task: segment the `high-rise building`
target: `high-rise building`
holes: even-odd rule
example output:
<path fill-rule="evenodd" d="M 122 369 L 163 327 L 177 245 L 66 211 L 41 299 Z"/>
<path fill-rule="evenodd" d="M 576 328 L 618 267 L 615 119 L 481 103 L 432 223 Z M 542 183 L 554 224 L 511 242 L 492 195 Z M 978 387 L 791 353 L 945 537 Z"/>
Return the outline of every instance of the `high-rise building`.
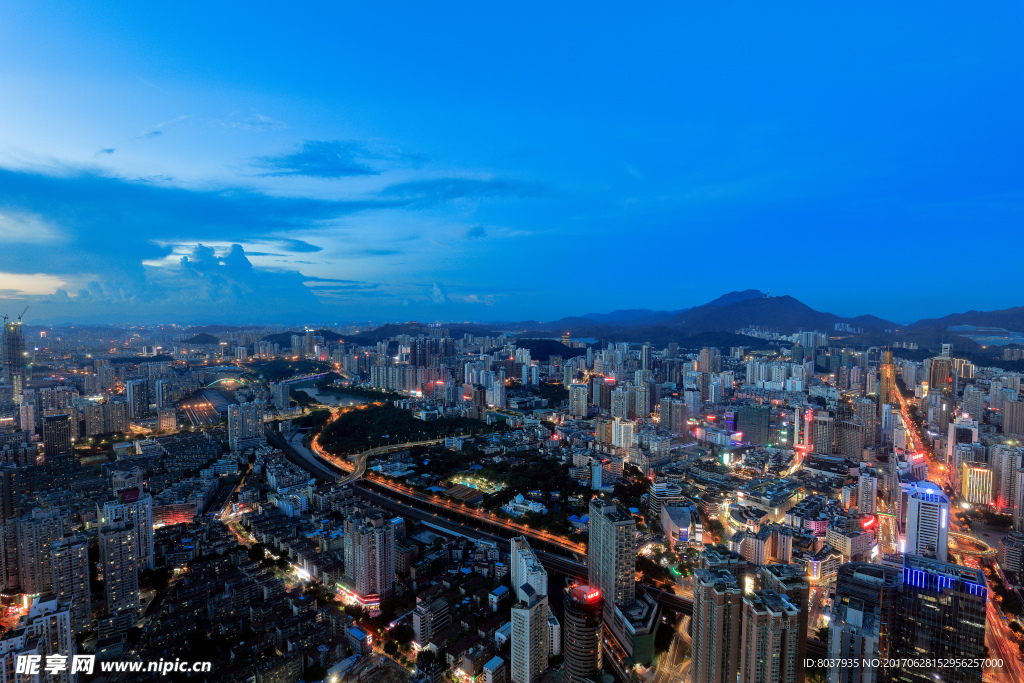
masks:
<path fill-rule="evenodd" d="M 30 375 L 27 371 L 27 358 L 21 320 L 9 320 L 5 317 L 3 325 L 3 332 L 0 341 L 0 360 L 2 364 L 3 380 L 5 385 L 11 387 L 15 401 L 26 389 L 27 381 Z"/>
<path fill-rule="evenodd" d="M 601 674 L 603 629 L 602 612 L 602 596 L 599 588 L 586 585 L 575 587 L 566 594 L 563 603 L 564 607 L 563 620 L 565 624 L 563 650 L 564 663 L 563 683 L 582 683 L 588 680 L 598 680 Z"/>
<path fill-rule="evenodd" d="M 524 586 L 530 586 L 534 594 L 543 595 L 548 595 L 548 575 L 525 537 L 518 537 L 511 540 L 511 554 L 510 569 L 514 599 L 518 602 L 526 602 L 529 593 L 524 590 Z"/>
<path fill-rule="evenodd" d="M 122 523 L 101 529 L 99 533 L 100 560 L 103 572 L 105 596 L 107 613 L 113 615 L 124 610 L 135 613 L 139 607 L 139 568 L 135 552 L 137 546 L 135 526 Z"/>
<path fill-rule="evenodd" d="M 843 642 L 842 638 L 866 638 L 865 642 L 852 644 L 854 648 L 870 649 L 877 646 L 878 657 L 883 664 L 877 670 L 878 680 L 889 680 L 892 672 L 884 663 L 893 656 L 893 642 L 897 629 L 898 604 L 902 581 L 901 570 L 891 566 L 859 562 L 852 562 L 841 565 L 836 573 L 835 596 L 833 606 L 834 620 L 842 615 L 844 606 L 850 605 L 863 615 L 872 615 L 869 620 L 851 613 L 845 615 L 837 622 L 830 623 L 829 652 L 843 652 L 851 650 L 849 640 Z M 862 678 L 853 679 L 839 678 L 830 673 L 832 683 L 857 680 L 863 682 Z M 861 672 L 871 674 L 870 668 Z M 834 623 L 836 632 L 831 631 Z"/>
<path fill-rule="evenodd" d="M 735 575 L 725 568 L 720 567 L 715 569 L 698 569 L 694 574 L 692 630 L 692 653 L 691 683 L 735 683 L 740 660 L 740 646 L 743 592 Z"/>
<path fill-rule="evenodd" d="M 878 476 L 876 470 L 870 469 L 862 469 L 858 477 L 858 490 L 857 507 L 859 513 L 866 514 L 875 514 L 877 509 Z"/>
<path fill-rule="evenodd" d="M 703 373 L 718 373 L 722 371 L 722 361 L 720 349 L 716 348 L 702 348 L 698 354 L 697 367 L 697 371 Z"/>
<path fill-rule="evenodd" d="M 895 381 L 895 367 L 893 361 L 893 353 L 887 349 L 883 357 L 883 362 L 880 369 L 881 380 L 879 386 L 878 414 L 881 418 L 883 406 L 898 403 L 898 388 Z"/>
<path fill-rule="evenodd" d="M 917 482 L 907 496 L 907 520 L 905 548 L 901 549 L 907 554 L 933 558 L 946 562 L 948 547 L 948 522 L 950 502 L 947 496 L 937 484 L 929 481 Z"/>
<path fill-rule="evenodd" d="M 51 463 L 69 459 L 73 457 L 73 422 L 70 414 L 55 414 L 42 417 L 42 431 L 44 450 L 44 454 L 46 461 Z"/>
<path fill-rule="evenodd" d="M 972 665 L 985 659 L 985 647 L 987 586 L 983 570 L 915 556 L 906 555 L 903 572 L 903 585 L 899 603 L 899 625 L 893 657 L 909 663 L 921 662 L 927 665 L 922 667 L 900 666 L 893 680 L 908 683 L 933 683 L 937 680 L 944 682 L 982 682 L 982 667 Z M 937 668 L 927 663 L 933 660 L 959 661 L 957 667 Z"/>
<path fill-rule="evenodd" d="M 0 668 L 6 675 L 6 680 L 15 681 L 45 680 L 49 683 L 75 683 L 78 674 L 72 674 L 70 665 L 52 674 L 46 673 L 45 666 L 51 656 L 59 657 L 62 662 L 69 664 L 77 652 L 75 634 L 71 624 L 71 604 L 52 594 L 34 596 L 27 614 L 20 619 L 17 628 L 7 632 L 0 642 Z M 40 657 L 40 675 L 16 674 L 18 658 L 24 655 L 35 655 Z"/>
<path fill-rule="evenodd" d="M 68 523 L 66 511 L 58 508 L 43 510 L 37 508 L 25 516 L 8 522 L 14 524 L 18 572 L 22 594 L 43 594 L 52 591 L 51 546 L 65 536 Z"/>
<path fill-rule="evenodd" d="M 987 463 L 975 462 L 962 462 L 961 467 L 961 495 L 967 503 L 989 506 L 993 499 L 993 471 Z"/>
<path fill-rule="evenodd" d="M 771 564 L 758 567 L 757 572 L 761 590 L 768 590 L 784 596 L 798 609 L 797 649 L 797 661 L 802 663 L 805 657 L 808 632 L 810 588 L 806 572 L 802 566 L 794 564 Z M 795 683 L 803 683 L 805 676 L 804 666 L 799 666 L 796 676 Z"/>
<path fill-rule="evenodd" d="M 605 613 L 611 615 L 616 604 L 629 605 L 635 601 L 635 571 L 636 553 L 635 540 L 636 526 L 634 518 L 615 503 L 596 497 L 590 502 L 589 515 L 589 534 L 588 555 L 589 585 L 600 590 Z"/>
<path fill-rule="evenodd" d="M 139 488 L 129 488 L 117 491 L 116 500 L 107 501 L 97 512 L 101 526 L 117 525 L 123 523 L 133 526 L 135 530 L 133 537 L 135 544 L 133 555 L 140 569 L 153 569 L 155 560 L 153 529 L 152 496 L 148 493 L 143 493 Z"/>
<path fill-rule="evenodd" d="M 525 590 L 527 600 L 517 601 L 511 610 L 511 683 L 534 683 L 547 667 L 550 647 L 548 620 L 550 611 L 547 596 L 535 594 L 528 584 Z"/>
<path fill-rule="evenodd" d="M 352 583 L 354 593 L 365 603 L 370 603 L 390 597 L 393 592 L 395 572 L 395 531 L 391 521 L 378 511 L 367 515 L 352 515 L 346 518 L 344 526 L 344 550 L 346 578 Z"/>
<path fill-rule="evenodd" d="M 741 432 L 743 441 L 758 444 L 769 444 L 771 406 L 763 404 L 742 405 L 737 412 L 737 430 Z"/>
<path fill-rule="evenodd" d="M 148 414 L 150 402 L 148 380 L 144 379 L 135 379 L 127 382 L 126 387 L 126 394 L 128 406 L 128 415 L 130 419 L 138 419 Z"/>
<path fill-rule="evenodd" d="M 574 384 L 570 386 L 570 412 L 574 417 L 583 418 L 587 417 L 588 413 L 588 386 L 584 384 Z"/>
<path fill-rule="evenodd" d="M 88 540 L 83 536 L 70 536 L 62 539 L 51 545 L 50 558 L 52 573 L 52 592 L 63 602 L 71 603 L 71 627 L 77 635 L 88 629 L 92 621 L 90 581 L 89 576 Z"/>
<path fill-rule="evenodd" d="M 963 410 L 967 412 L 971 418 L 981 424 L 984 420 L 984 404 L 985 393 L 979 388 L 973 385 L 965 388 L 963 395 Z"/>
<path fill-rule="evenodd" d="M 429 603 L 418 604 L 413 611 L 413 625 L 416 642 L 421 648 L 426 647 L 436 635 L 445 629 L 451 622 L 450 606 L 444 597 L 436 599 Z"/>
<path fill-rule="evenodd" d="M 228 409 L 228 438 L 230 446 L 233 450 L 250 443 L 265 443 L 265 438 L 263 426 L 264 416 L 264 404 L 260 401 L 254 401 L 240 404 L 230 405 Z"/>
<path fill-rule="evenodd" d="M 1004 400 L 1002 403 L 1002 433 L 1018 436 L 1024 436 L 1024 402 L 1016 400 Z"/>
<path fill-rule="evenodd" d="M 283 383 L 270 383 L 271 403 L 279 410 L 286 410 L 290 408 L 291 398 L 291 385 Z"/>
<path fill-rule="evenodd" d="M 815 410 L 813 415 L 812 432 L 812 437 L 814 452 L 818 454 L 828 455 L 833 453 L 836 439 L 836 429 L 834 417 L 830 411 L 826 410 Z"/>
<path fill-rule="evenodd" d="M 800 636 L 799 630 L 800 624 L 798 608 L 784 596 L 769 590 L 759 590 L 743 597 L 742 628 L 740 651 L 740 683 L 796 683 L 805 664 L 798 659 Z"/>

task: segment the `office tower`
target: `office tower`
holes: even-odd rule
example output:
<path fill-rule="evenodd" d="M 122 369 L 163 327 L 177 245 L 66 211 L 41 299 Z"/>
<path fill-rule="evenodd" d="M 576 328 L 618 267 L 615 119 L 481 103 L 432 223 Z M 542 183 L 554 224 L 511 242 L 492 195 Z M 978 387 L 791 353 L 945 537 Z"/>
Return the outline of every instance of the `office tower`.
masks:
<path fill-rule="evenodd" d="M 879 388 L 878 415 L 881 416 L 882 412 L 882 406 L 894 404 L 899 402 L 898 391 L 895 380 L 895 368 L 893 362 L 893 356 L 892 352 L 887 350 L 883 357 L 883 362 L 880 369 L 881 378 Z"/>
<path fill-rule="evenodd" d="M 1004 400 L 1002 403 L 1002 433 L 1017 436 L 1024 436 L 1024 402 L 1016 400 Z"/>
<path fill-rule="evenodd" d="M 42 418 L 43 434 L 44 456 L 49 463 L 73 457 L 73 424 L 70 414 L 46 415 Z"/>
<path fill-rule="evenodd" d="M 21 320 L 20 315 L 17 321 L 9 320 L 4 316 L 3 335 L 0 341 L 0 361 L 2 361 L 3 380 L 5 385 L 11 387 L 15 400 L 26 389 L 27 381 L 30 376 L 27 370 L 27 358 Z"/>
<path fill-rule="evenodd" d="M 982 682 L 982 667 L 970 665 L 985 658 L 986 607 L 987 589 L 985 577 L 982 570 L 915 556 L 906 555 L 903 572 L 903 586 L 899 602 L 899 625 L 893 657 L 911 662 L 933 660 L 961 660 L 958 666 L 946 668 L 900 666 L 893 680 L 909 683 Z"/>
<path fill-rule="evenodd" d="M 865 614 L 875 615 L 871 619 L 877 626 L 877 647 L 879 659 L 883 661 L 892 657 L 892 642 L 897 630 L 898 600 L 902 582 L 902 570 L 889 566 L 852 561 L 839 567 L 836 577 L 833 612 L 838 615 L 844 605 L 849 605 Z M 829 651 L 844 651 L 845 645 L 839 640 L 833 642 L 833 638 L 850 637 L 849 629 L 840 623 L 834 635 L 830 629 L 829 640 Z M 883 665 L 878 672 L 880 680 L 889 680 L 891 671 Z M 870 648 L 873 630 L 869 629 L 862 634 L 869 640 L 860 646 Z M 850 625 L 854 628 L 865 628 L 863 621 L 856 627 L 856 615 L 849 614 Z M 831 678 L 833 682 L 841 679 Z"/>
<path fill-rule="evenodd" d="M 570 412 L 574 417 L 583 418 L 587 417 L 588 413 L 588 386 L 584 384 L 574 384 L 570 386 Z"/>
<path fill-rule="evenodd" d="M 743 598 L 740 675 L 740 683 L 796 683 L 804 663 L 798 660 L 799 639 L 799 610 L 784 596 L 769 590 L 759 590 Z"/>
<path fill-rule="evenodd" d="M 395 532 L 393 524 L 379 512 L 366 515 L 352 515 L 346 518 L 344 525 L 344 552 L 346 577 L 351 581 L 354 591 L 365 603 L 375 598 L 381 600 L 390 597 L 393 592 L 395 571 L 395 556 L 394 552 Z"/>
<path fill-rule="evenodd" d="M 103 571 L 105 596 L 107 613 L 113 615 L 122 610 L 137 611 L 139 606 L 139 567 L 134 551 L 137 546 L 135 526 L 121 523 L 101 529 L 99 533 L 100 560 Z"/>
<path fill-rule="evenodd" d="M 942 355 L 930 359 L 930 363 L 928 376 L 929 388 L 929 393 L 935 392 L 947 396 L 951 396 L 955 394 L 954 382 L 955 382 L 952 359 L 948 356 L 947 345 L 943 345 L 944 347 Z"/>
<path fill-rule="evenodd" d="M 652 348 L 650 343 L 644 343 L 641 348 L 641 370 L 649 370 L 652 368 L 651 361 L 651 356 Z"/>
<path fill-rule="evenodd" d="M 945 563 L 948 549 L 948 519 L 950 503 L 948 498 L 938 485 L 928 481 L 923 481 L 917 483 L 909 493 L 907 503 L 907 520 L 905 554 L 934 558 Z"/>
<path fill-rule="evenodd" d="M 135 379 L 127 382 L 126 389 L 126 393 L 128 408 L 128 415 L 130 419 L 138 419 L 148 414 L 150 401 L 148 387 L 148 380 L 144 379 Z"/>
<path fill-rule="evenodd" d="M 47 594 L 42 596 L 33 596 L 28 613 L 19 620 L 17 628 L 5 633 L 0 649 L 0 669 L 4 672 L 6 681 L 46 681 L 50 683 L 74 683 L 79 676 L 71 673 L 70 663 L 77 652 L 75 634 L 71 625 L 71 605 L 53 594 Z M 24 655 L 36 655 L 40 657 L 39 675 L 33 675 L 16 673 L 18 658 Z M 51 655 L 70 665 L 52 674 L 46 673 L 46 665 Z"/>
<path fill-rule="evenodd" d="M 736 576 L 725 568 L 719 567 L 715 569 L 698 569 L 694 573 L 692 632 L 692 653 L 691 683 L 735 683 L 740 660 L 740 646 L 743 593 Z"/>
<path fill-rule="evenodd" d="M 550 645 L 548 627 L 549 606 L 547 596 L 538 595 L 527 585 L 526 592 L 527 600 L 518 601 L 511 609 L 511 650 L 511 682 L 516 683 L 534 683 L 548 666 L 549 649 Z"/>
<path fill-rule="evenodd" d="M 871 469 L 861 470 L 861 472 L 858 477 L 858 487 L 857 510 L 863 514 L 875 514 L 877 510 L 878 475 L 876 470 Z"/>
<path fill-rule="evenodd" d="M 263 443 L 265 439 L 263 427 L 264 415 L 264 405 L 260 400 L 228 406 L 228 438 L 232 449 L 234 450 L 252 441 Z"/>
<path fill-rule="evenodd" d="M 810 586 L 805 571 L 801 565 L 791 564 L 771 564 L 758 567 L 757 572 L 761 590 L 768 590 L 784 596 L 795 606 L 798 612 L 797 645 L 797 661 L 802 663 L 805 657 L 808 632 Z M 795 683 L 803 683 L 805 676 L 804 666 L 798 666 Z"/>
<path fill-rule="evenodd" d="M 528 594 L 521 589 L 528 584 L 536 595 L 548 595 L 548 575 L 525 537 L 518 537 L 511 540 L 511 551 L 510 570 L 512 582 L 512 591 L 516 601 L 525 602 Z"/>
<path fill-rule="evenodd" d="M 666 354 L 666 358 L 671 359 L 676 359 L 678 356 L 678 343 L 673 341 L 668 343 Z"/>
<path fill-rule="evenodd" d="M 858 420 L 842 420 L 838 426 L 838 439 L 839 453 L 845 457 L 858 461 L 863 458 L 866 441 L 866 425 Z"/>
<path fill-rule="evenodd" d="M 963 462 L 961 466 L 961 492 L 965 501 L 972 504 L 989 505 L 993 498 L 993 472 L 989 464 L 977 462 Z"/>
<path fill-rule="evenodd" d="M 43 594 L 52 590 L 51 546 L 65 535 L 67 528 L 66 512 L 58 508 L 43 510 L 36 508 L 31 513 L 13 521 L 14 525 L 18 573 L 22 592 L 26 594 Z"/>
<path fill-rule="evenodd" d="M 133 526 L 135 530 L 133 537 L 135 544 L 133 555 L 140 570 L 153 568 L 155 559 L 153 529 L 152 498 L 150 494 L 141 492 L 139 488 L 129 488 L 117 491 L 117 499 L 105 502 L 102 509 L 97 510 L 101 526 L 117 525 L 122 523 Z"/>
<path fill-rule="evenodd" d="M 743 441 L 758 444 L 769 444 L 771 406 L 763 404 L 751 404 L 740 407 L 737 413 L 737 430 L 741 432 Z"/>
<path fill-rule="evenodd" d="M 598 680 L 601 675 L 603 626 L 602 621 L 602 595 L 598 588 L 586 585 L 575 587 L 566 594 L 563 601 L 564 609 L 563 619 L 565 623 L 563 651 L 564 660 L 563 683 L 581 683 L 589 679 Z"/>
<path fill-rule="evenodd" d="M 63 602 L 71 603 L 71 626 L 75 633 L 80 633 L 89 628 L 92 619 L 88 553 L 88 540 L 83 536 L 64 537 L 50 546 L 50 560 L 52 572 L 52 592 Z"/>
<path fill-rule="evenodd" d="M 275 408 L 279 410 L 286 410 L 290 408 L 291 398 L 291 388 L 289 384 L 280 383 L 278 384 L 270 383 L 271 400 Z"/>
<path fill-rule="evenodd" d="M 615 605 L 628 605 L 635 601 L 635 520 L 618 505 L 595 497 L 590 503 L 589 514 L 589 538 L 588 553 L 589 585 L 600 590 L 605 612 L 610 615 L 614 612 Z"/>

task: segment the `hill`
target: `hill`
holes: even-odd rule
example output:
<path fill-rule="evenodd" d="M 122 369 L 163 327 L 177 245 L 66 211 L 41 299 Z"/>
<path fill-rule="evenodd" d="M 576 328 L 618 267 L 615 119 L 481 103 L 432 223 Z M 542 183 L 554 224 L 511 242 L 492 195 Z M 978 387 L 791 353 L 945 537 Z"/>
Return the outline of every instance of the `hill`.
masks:
<path fill-rule="evenodd" d="M 215 345 L 220 343 L 220 339 L 217 337 L 207 333 L 200 333 L 182 341 L 183 344 L 194 345 Z"/>
<path fill-rule="evenodd" d="M 261 341 L 267 341 L 278 344 L 283 348 L 291 348 L 291 336 L 296 335 L 305 336 L 305 331 L 287 331 L 285 332 L 270 334 L 263 337 Z M 319 329 L 314 331 L 314 335 L 323 337 L 326 342 L 337 342 L 342 339 L 342 335 L 328 329 Z"/>
<path fill-rule="evenodd" d="M 586 349 L 570 347 L 557 340 L 538 338 L 521 338 L 516 340 L 516 346 L 520 348 L 525 348 L 530 350 L 532 359 L 540 361 L 547 361 L 551 355 L 558 355 L 565 359 L 586 354 Z"/>

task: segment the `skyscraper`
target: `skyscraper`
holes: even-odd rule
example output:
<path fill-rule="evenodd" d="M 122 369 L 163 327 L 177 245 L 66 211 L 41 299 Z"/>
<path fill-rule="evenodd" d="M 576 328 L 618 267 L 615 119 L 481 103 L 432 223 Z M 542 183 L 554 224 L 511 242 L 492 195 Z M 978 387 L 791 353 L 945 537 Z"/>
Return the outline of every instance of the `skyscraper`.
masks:
<path fill-rule="evenodd" d="M 800 636 L 799 631 L 799 610 L 785 596 L 769 590 L 759 590 L 743 598 L 741 647 L 740 652 L 740 683 L 796 683 L 804 664 L 798 658 Z"/>
<path fill-rule="evenodd" d="M 917 482 L 908 494 L 906 540 L 904 552 L 909 555 L 934 558 L 945 563 L 948 549 L 948 520 L 950 503 L 948 498 L 938 485 L 928 481 Z"/>
<path fill-rule="evenodd" d="M 97 510 L 102 526 L 116 525 L 122 522 L 135 527 L 134 539 L 135 545 L 134 556 L 140 569 L 152 569 L 154 565 L 154 550 L 152 500 L 151 494 L 141 492 L 140 488 L 128 488 L 117 492 L 117 498 L 104 503 L 102 510 Z"/>
<path fill-rule="evenodd" d="M 564 662 L 563 683 L 581 683 L 588 679 L 597 680 L 601 674 L 603 629 L 602 614 L 602 598 L 600 589 L 585 585 L 575 587 L 566 594 L 563 602 L 564 608 L 563 619 L 565 624 L 563 650 Z"/>
<path fill-rule="evenodd" d="M 150 398 L 149 395 L 148 380 L 144 379 L 135 379 L 127 382 L 126 389 L 126 394 L 128 406 L 129 419 L 137 419 L 142 417 L 149 413 Z"/>
<path fill-rule="evenodd" d="M 56 461 L 67 459 L 73 457 L 73 423 L 70 414 L 55 414 L 42 417 L 42 431 L 44 450 L 45 461 L 52 463 Z"/>
<path fill-rule="evenodd" d="M 542 672 L 547 668 L 550 645 L 548 624 L 549 608 L 547 596 L 536 594 L 528 584 L 523 591 L 527 599 L 517 601 L 511 610 L 512 635 L 511 677 L 512 683 L 534 683 Z"/>
<path fill-rule="evenodd" d="M 590 502 L 589 515 L 589 538 L 588 553 L 589 585 L 600 590 L 605 614 L 612 615 L 616 604 L 629 605 L 635 600 L 635 520 L 615 503 L 595 498 Z"/>
<path fill-rule="evenodd" d="M 354 592 L 365 602 L 389 598 L 393 592 L 395 571 L 394 538 L 394 528 L 390 521 L 378 511 L 368 515 L 352 515 L 346 518 L 344 526 L 344 551 L 346 576 L 352 584 Z"/>
<path fill-rule="evenodd" d="M 262 443 L 266 440 L 263 429 L 264 411 L 264 405 L 260 400 L 228 406 L 228 439 L 232 450 L 236 449 L 251 441 Z"/>
<path fill-rule="evenodd" d="M 139 568 L 135 552 L 137 546 L 135 526 L 121 523 L 100 530 L 99 537 L 100 560 L 103 572 L 106 606 L 108 614 L 113 615 L 123 610 L 137 611 L 139 607 Z"/>
<path fill-rule="evenodd" d="M 525 537 L 518 537 L 511 540 L 511 565 L 510 570 L 512 582 L 513 593 L 515 601 L 526 601 L 528 594 L 522 588 L 527 585 L 531 586 L 534 593 L 541 595 L 548 595 L 548 575 Z"/>
<path fill-rule="evenodd" d="M 64 510 L 56 508 L 46 510 L 38 509 L 14 521 L 17 555 L 17 562 L 22 594 L 43 594 L 52 590 L 51 546 L 65 535 L 67 528 L 67 516 Z"/>
<path fill-rule="evenodd" d="M 910 683 L 982 682 L 982 667 L 970 665 L 985 658 L 985 643 L 987 587 L 983 570 L 909 555 L 905 559 L 899 612 L 900 616 L 894 657 L 911 662 L 936 659 L 961 660 L 959 666 L 946 668 L 900 666 L 893 680 Z"/>
<path fill-rule="evenodd" d="M 891 672 L 884 662 L 893 656 L 893 642 L 897 629 L 897 618 L 902 577 L 901 570 L 890 566 L 859 562 L 842 564 L 837 572 L 833 616 L 830 626 L 828 647 L 830 653 L 877 650 L 877 656 L 883 663 L 874 673 L 868 670 L 861 673 L 876 674 L 882 680 L 889 680 Z M 853 679 L 841 671 L 830 672 L 830 683 L 863 681 L 862 677 Z M 846 611 L 848 605 L 852 611 Z"/>
<path fill-rule="evenodd" d="M 88 553 L 88 540 L 83 536 L 72 536 L 63 538 L 50 546 L 50 560 L 52 572 L 52 591 L 60 600 L 71 604 L 71 627 L 76 634 L 85 631 L 90 625 L 92 616 Z"/>
<path fill-rule="evenodd" d="M 570 412 L 574 417 L 585 418 L 588 414 L 588 386 L 584 384 L 574 384 L 570 386 Z"/>
<path fill-rule="evenodd" d="M 0 340 L 0 362 L 2 362 L 3 380 L 5 385 L 12 387 L 13 395 L 16 400 L 26 388 L 27 368 L 24 339 L 21 320 L 8 320 L 5 315 L 3 326 L 3 334 Z"/>
<path fill-rule="evenodd" d="M 802 663 L 806 655 L 806 647 L 808 632 L 809 593 L 810 589 L 805 570 L 800 565 L 792 564 L 770 564 L 758 567 L 757 572 L 761 589 L 773 591 L 786 597 L 798 610 L 797 649 L 797 661 Z M 800 665 L 797 670 L 796 683 L 803 683 L 805 676 L 804 666 Z"/>
<path fill-rule="evenodd" d="M 692 662 L 691 677 L 692 683 L 735 683 L 740 659 L 740 643 L 743 593 L 735 576 L 724 568 L 696 570 L 694 576 L 692 630 Z"/>
<path fill-rule="evenodd" d="M 893 361 L 893 355 L 891 351 L 886 350 L 883 357 L 883 362 L 881 366 L 881 379 L 879 387 L 878 415 L 881 417 L 884 405 L 890 405 L 898 402 L 898 398 L 897 394 L 898 390 L 895 380 L 895 367 Z"/>

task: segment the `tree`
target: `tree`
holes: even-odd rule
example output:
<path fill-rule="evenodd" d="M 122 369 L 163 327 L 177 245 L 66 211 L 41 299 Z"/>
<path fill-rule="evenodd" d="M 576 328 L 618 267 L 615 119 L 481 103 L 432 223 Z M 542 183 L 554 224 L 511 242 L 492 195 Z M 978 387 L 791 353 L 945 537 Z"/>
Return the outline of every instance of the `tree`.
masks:
<path fill-rule="evenodd" d="M 388 641 L 384 646 L 385 653 L 392 657 L 393 657 L 398 653 L 399 649 L 398 645 L 393 641 Z"/>
<path fill-rule="evenodd" d="M 404 647 L 408 646 L 412 641 L 415 635 L 413 628 L 405 624 L 400 624 L 391 630 L 391 636 L 395 642 Z"/>

